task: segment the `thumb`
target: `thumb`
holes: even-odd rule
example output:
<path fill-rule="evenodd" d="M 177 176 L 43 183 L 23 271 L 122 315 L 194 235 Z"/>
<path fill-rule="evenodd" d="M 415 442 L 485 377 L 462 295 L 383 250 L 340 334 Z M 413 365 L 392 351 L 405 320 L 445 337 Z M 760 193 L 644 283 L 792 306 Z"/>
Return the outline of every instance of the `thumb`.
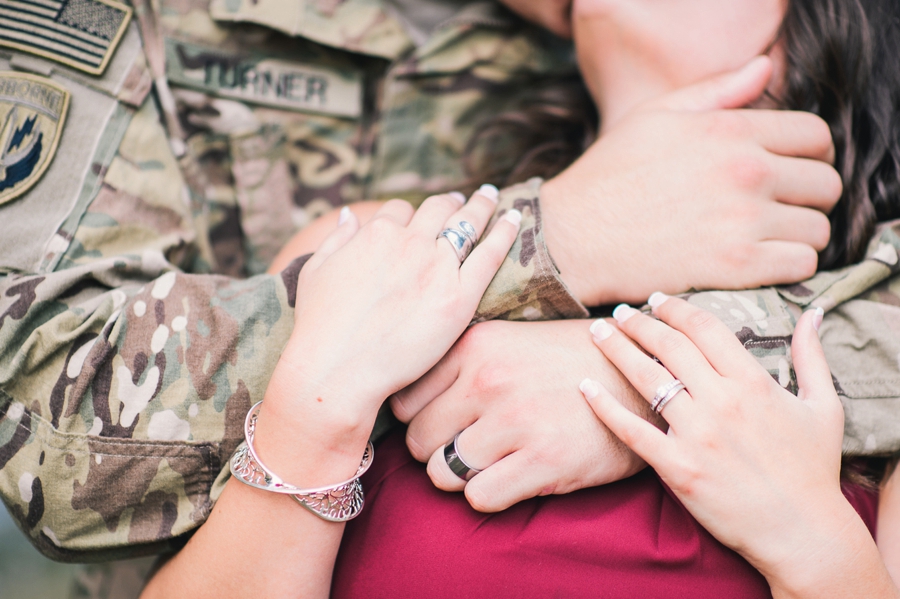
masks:
<path fill-rule="evenodd" d="M 801 397 L 808 400 L 823 400 L 830 397 L 836 399 L 836 394 L 831 375 L 818 334 L 818 327 L 821 322 L 823 313 L 820 307 L 806 312 L 800 317 L 794 332 L 792 342 L 792 356 Z"/>
<path fill-rule="evenodd" d="M 727 73 L 717 75 L 667 94 L 646 104 L 644 108 L 657 109 L 697 111 L 742 108 L 756 100 L 765 90 L 772 76 L 773 66 L 771 59 L 767 56 L 757 56 L 741 68 Z"/>

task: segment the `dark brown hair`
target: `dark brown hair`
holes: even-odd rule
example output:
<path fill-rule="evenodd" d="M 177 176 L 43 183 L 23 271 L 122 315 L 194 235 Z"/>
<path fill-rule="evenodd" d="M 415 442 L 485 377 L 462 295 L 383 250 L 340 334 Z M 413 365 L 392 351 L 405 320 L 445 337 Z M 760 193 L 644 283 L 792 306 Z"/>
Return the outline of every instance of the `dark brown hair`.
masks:
<path fill-rule="evenodd" d="M 844 194 L 830 216 L 833 237 L 820 256 L 819 268 L 826 269 L 846 265 L 861 259 L 876 222 L 900 217 L 900 0 L 790 0 L 779 34 L 786 52 L 786 78 L 783 93 L 776 100 L 783 109 L 810 111 L 822 117 L 830 125 L 836 148 L 835 166 L 844 183 Z M 481 128 L 469 144 L 464 160 L 471 180 L 505 186 L 536 176 L 551 178 L 573 162 L 595 139 L 598 124 L 595 109 L 582 83 L 573 77 L 549 82 L 527 95 L 515 111 L 503 114 Z"/>

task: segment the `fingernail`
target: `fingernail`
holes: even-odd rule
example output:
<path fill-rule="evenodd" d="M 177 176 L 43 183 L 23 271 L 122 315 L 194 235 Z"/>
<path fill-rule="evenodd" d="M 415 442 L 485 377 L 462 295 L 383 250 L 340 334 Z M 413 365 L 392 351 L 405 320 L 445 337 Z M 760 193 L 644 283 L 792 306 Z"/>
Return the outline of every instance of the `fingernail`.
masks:
<path fill-rule="evenodd" d="M 589 400 L 595 398 L 600 392 L 599 384 L 595 381 L 589 378 L 585 378 L 579 385 L 579 388 L 585 398 Z"/>
<path fill-rule="evenodd" d="M 340 211 L 339 216 L 338 226 L 343 225 L 348 219 L 350 215 L 350 209 L 348 206 L 344 206 Z"/>
<path fill-rule="evenodd" d="M 653 292 L 648 299 L 648 304 L 654 309 L 658 307 L 664 303 L 670 297 L 665 294 L 661 292 Z"/>
<path fill-rule="evenodd" d="M 602 341 L 608 338 L 612 335 L 612 327 L 603 319 L 598 319 L 590 326 L 590 331 L 597 341 Z"/>
<path fill-rule="evenodd" d="M 520 225 L 522 219 L 522 215 L 520 211 L 516 209 L 510 209 L 504 214 L 503 218 L 513 224 L 517 227 Z"/>
<path fill-rule="evenodd" d="M 459 201 L 461 204 L 465 204 L 467 199 L 465 195 L 458 191 L 453 191 L 446 194 L 448 195 Z"/>
<path fill-rule="evenodd" d="M 823 320 L 824 314 L 824 310 L 820 307 L 816 307 L 814 315 L 812 324 L 815 330 L 818 332 Z"/>
<path fill-rule="evenodd" d="M 498 201 L 499 195 L 499 191 L 497 187 L 491 184 L 485 184 L 480 187 L 478 191 L 483 195 L 488 198 L 494 201 Z"/>
<path fill-rule="evenodd" d="M 616 320 L 620 324 L 625 322 L 637 313 L 638 311 L 628 305 L 623 303 L 618 305 L 614 310 L 612 315 Z"/>

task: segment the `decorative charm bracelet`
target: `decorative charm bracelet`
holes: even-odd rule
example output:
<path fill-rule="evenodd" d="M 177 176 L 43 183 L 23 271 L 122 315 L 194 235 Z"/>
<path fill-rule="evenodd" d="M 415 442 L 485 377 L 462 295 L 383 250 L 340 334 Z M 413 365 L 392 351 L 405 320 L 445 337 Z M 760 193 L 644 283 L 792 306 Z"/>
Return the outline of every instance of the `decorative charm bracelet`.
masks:
<path fill-rule="evenodd" d="M 245 441 L 238 446 L 230 461 L 230 469 L 232 474 L 243 483 L 259 489 L 289 495 L 304 507 L 325 520 L 336 522 L 348 521 L 359 515 L 364 503 L 364 494 L 359 478 L 371 466 L 374 450 L 372 443 L 368 443 L 357 472 L 353 478 L 334 485 L 309 489 L 302 489 L 285 482 L 262 463 L 255 451 L 253 443 L 259 411 L 262 402 L 257 402 L 248 413 L 244 423 Z"/>

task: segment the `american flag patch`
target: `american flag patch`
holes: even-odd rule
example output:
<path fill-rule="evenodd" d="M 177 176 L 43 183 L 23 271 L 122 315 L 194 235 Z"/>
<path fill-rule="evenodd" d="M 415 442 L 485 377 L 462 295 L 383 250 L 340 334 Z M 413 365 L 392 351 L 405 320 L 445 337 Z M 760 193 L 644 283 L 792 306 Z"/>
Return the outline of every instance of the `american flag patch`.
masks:
<path fill-rule="evenodd" d="M 108 0 L 0 0 L 0 45 L 35 54 L 95 75 L 101 74 L 107 65 L 130 20 L 132 10 L 129 6 Z"/>

